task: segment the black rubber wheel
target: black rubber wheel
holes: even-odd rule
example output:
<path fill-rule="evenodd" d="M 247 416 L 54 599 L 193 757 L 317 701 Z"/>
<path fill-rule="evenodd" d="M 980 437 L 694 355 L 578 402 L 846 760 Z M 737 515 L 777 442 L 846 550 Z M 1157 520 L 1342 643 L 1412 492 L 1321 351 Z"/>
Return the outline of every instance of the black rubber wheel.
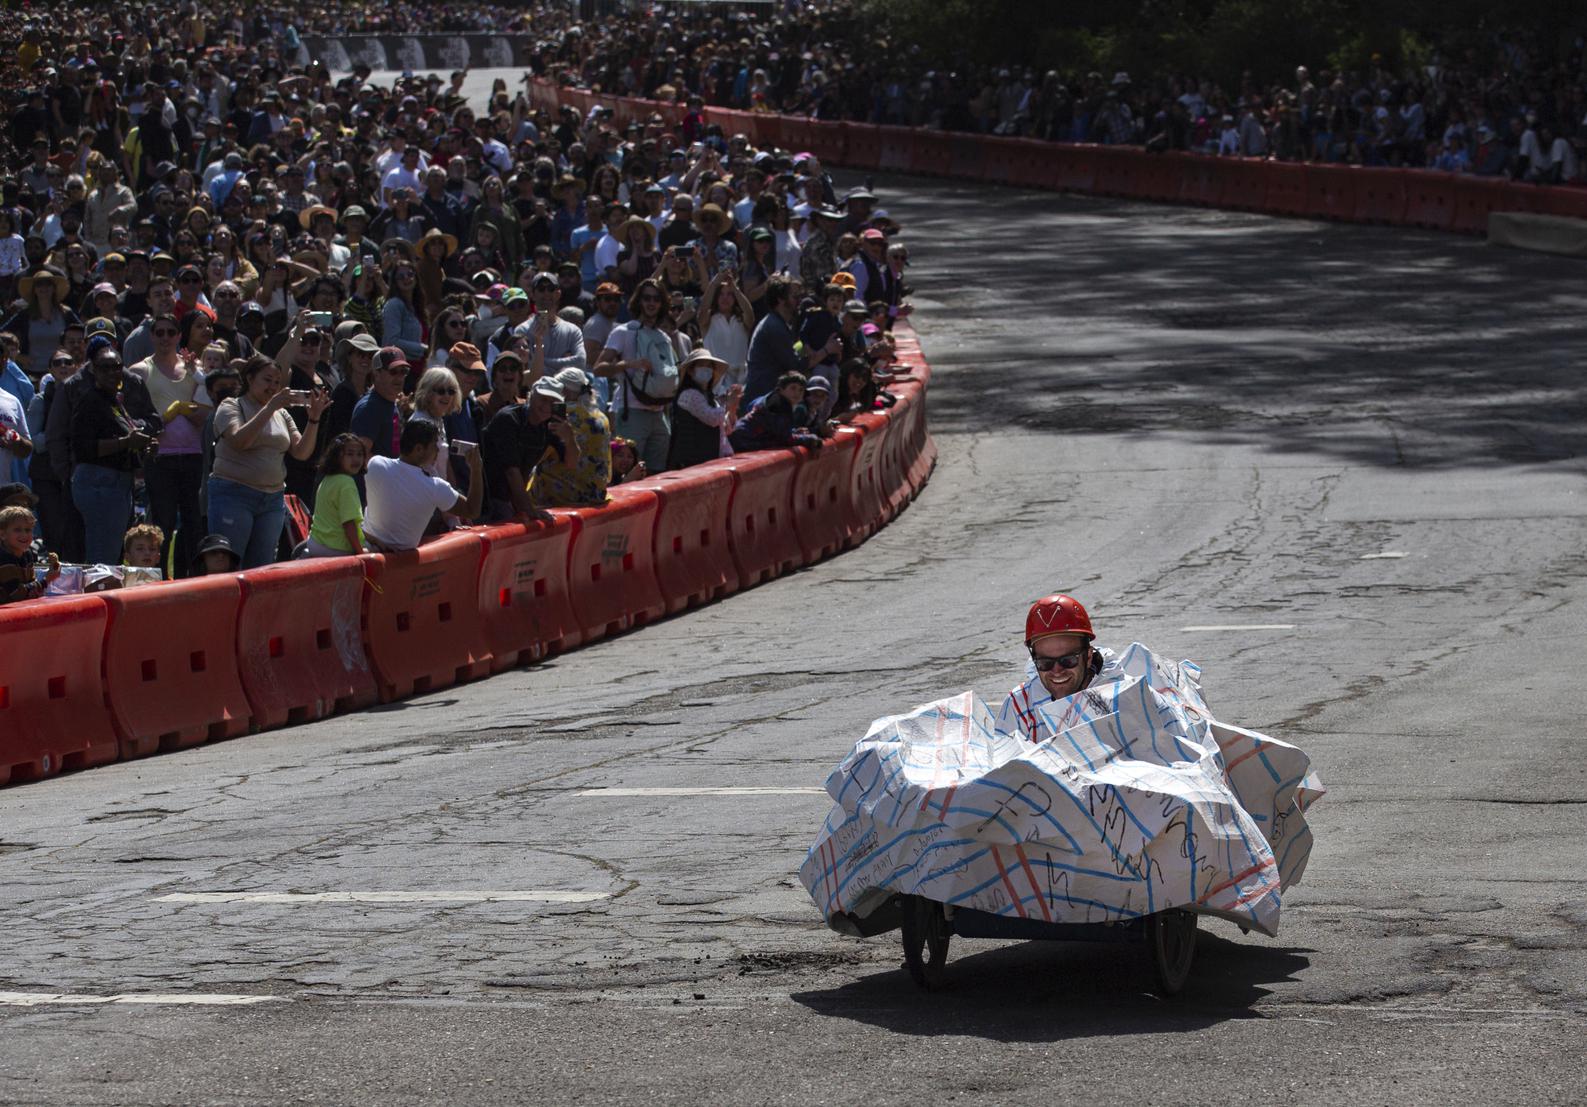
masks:
<path fill-rule="evenodd" d="M 1166 997 L 1178 994 L 1188 980 L 1194 956 L 1197 933 L 1197 916 L 1191 912 L 1180 910 L 1168 910 L 1148 917 L 1146 929 L 1147 941 L 1154 967 L 1158 993 Z"/>
<path fill-rule="evenodd" d="M 950 936 L 941 905 L 919 896 L 905 897 L 902 913 L 902 937 L 906 966 L 912 978 L 921 989 L 929 991 L 937 990 L 943 985 Z"/>

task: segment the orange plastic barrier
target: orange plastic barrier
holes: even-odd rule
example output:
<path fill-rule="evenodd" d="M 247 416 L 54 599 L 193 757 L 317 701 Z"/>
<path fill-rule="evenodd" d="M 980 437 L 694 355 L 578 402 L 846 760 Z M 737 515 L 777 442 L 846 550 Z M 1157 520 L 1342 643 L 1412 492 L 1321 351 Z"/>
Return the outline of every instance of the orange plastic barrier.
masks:
<path fill-rule="evenodd" d="M 1484 235 L 1487 229 L 1488 216 L 1491 212 L 1505 210 L 1508 192 L 1507 183 L 1498 179 L 1467 176 L 1458 176 L 1453 183 L 1452 195 L 1453 211 L 1450 229 L 1460 233 Z"/>
<path fill-rule="evenodd" d="M 792 489 L 792 519 L 806 563 L 813 563 L 840 552 L 854 542 L 859 525 L 851 501 L 851 474 L 862 440 L 862 433 L 841 427 L 819 450 L 799 447 L 802 458 Z"/>
<path fill-rule="evenodd" d="M 1136 150 L 1113 146 L 1099 146 L 1094 148 L 1095 177 L 1091 191 L 1100 195 L 1133 198 L 1141 196 L 1140 187 L 1141 156 Z"/>
<path fill-rule="evenodd" d="M 107 611 L 99 596 L 70 596 L 13 604 L 0 609 L 0 784 L 40 779 L 66 769 L 87 768 L 117 759 L 118 742 L 106 702 L 101 673 Z"/>
<path fill-rule="evenodd" d="M 1587 189 L 1580 186 L 1557 186 L 1551 187 L 1535 188 L 1541 195 L 1541 212 L 1547 214 L 1587 220 Z M 1517 189 L 1528 187 L 1523 185 L 1516 185 Z"/>
<path fill-rule="evenodd" d="M 868 537 L 886 523 L 891 517 L 882 487 L 881 450 L 886 438 L 887 420 L 880 414 L 865 414 L 854 418 L 850 424 L 864 435 L 851 471 L 850 494 L 856 516 L 856 542 Z"/>
<path fill-rule="evenodd" d="M 926 411 L 927 389 L 922 383 L 907 382 L 890 386 L 889 390 L 901 396 L 911 422 L 907 426 L 906 438 L 907 476 L 913 495 L 918 496 L 928 479 L 935 463 L 936 449 L 929 436 Z"/>
<path fill-rule="evenodd" d="M 481 677 L 489 671 L 491 660 L 482 629 L 477 599 L 477 582 L 483 544 L 476 533 L 460 532 L 423 544 L 418 550 L 360 557 L 368 580 L 364 626 L 381 700 L 387 702 L 447 687 Z"/>
<path fill-rule="evenodd" d="M 1406 172 L 1388 168 L 1359 168 L 1354 171 L 1356 176 L 1356 203 L 1352 221 L 1398 225 L 1404 221 L 1406 201 Z"/>
<path fill-rule="evenodd" d="M 1096 174 L 1095 146 L 1053 144 L 1049 157 L 1050 175 L 1053 187 L 1059 190 L 1088 193 L 1093 190 Z"/>
<path fill-rule="evenodd" d="M 655 573 L 653 542 L 658 503 L 655 493 L 644 489 L 619 486 L 610 490 L 608 502 L 602 507 L 577 509 L 579 524 L 570 547 L 567 577 L 573 610 L 585 643 L 638 627 L 664 615 L 666 607 Z"/>
<path fill-rule="evenodd" d="M 1010 139 L 1004 141 L 1012 152 L 1012 169 L 1007 183 L 1019 187 L 1050 190 L 1056 188 L 1053 162 L 1050 156 L 1053 144 L 1033 139 Z"/>
<path fill-rule="evenodd" d="M 562 515 L 550 523 L 510 524 L 488 528 L 480 532 L 483 551 L 478 578 L 477 605 L 493 671 L 500 672 L 574 647 L 582 641 L 582 633 L 572 607 L 567 572 L 570 547 L 579 522 L 576 514 Z"/>
<path fill-rule="evenodd" d="M 738 574 L 731 552 L 728 507 L 733 488 L 732 472 L 698 466 L 666 473 L 626 486 L 653 492 L 658 502 L 653 534 L 653 556 L 656 576 L 668 615 L 713 601 L 739 590 Z"/>
<path fill-rule="evenodd" d="M 913 416 L 910 409 L 911 401 L 907 393 L 900 395 L 897 404 L 887 412 L 888 429 L 880 453 L 880 491 L 890 518 L 895 518 L 907 508 L 913 497 L 913 490 L 908 478 L 909 438 Z"/>
<path fill-rule="evenodd" d="M 1182 163 L 1179 197 L 1180 202 L 1200 206 L 1217 207 L 1222 205 L 1224 176 L 1222 167 L 1226 159 L 1204 158 L 1186 158 Z"/>
<path fill-rule="evenodd" d="M 880 126 L 856 123 L 841 123 L 845 151 L 844 163 L 847 167 L 861 169 L 877 169 L 881 167 L 883 139 Z"/>
<path fill-rule="evenodd" d="M 1306 168 L 1306 216 L 1350 222 L 1354 217 L 1356 198 L 1356 173 L 1350 166 L 1312 165 Z"/>
<path fill-rule="evenodd" d="M 1272 213 L 1296 216 L 1305 216 L 1309 214 L 1309 205 L 1307 181 L 1307 167 L 1299 163 L 1271 162 L 1265 165 L 1267 181 L 1264 210 Z"/>
<path fill-rule="evenodd" d="M 1179 201 L 1180 181 L 1182 170 L 1180 159 L 1169 154 L 1142 154 L 1138 157 L 1136 172 L 1137 198 L 1158 202 L 1175 203 Z"/>
<path fill-rule="evenodd" d="M 984 179 L 987 142 L 974 136 L 959 134 L 948 134 L 949 157 L 944 172 L 951 177 L 963 179 L 980 180 Z"/>
<path fill-rule="evenodd" d="M 790 450 L 752 452 L 708 463 L 700 468 L 719 468 L 733 473 L 734 488 L 729 510 L 729 529 L 732 553 L 742 589 L 752 587 L 803 565 L 806 559 L 793 523 L 792 492 L 799 465 L 798 454 Z"/>
<path fill-rule="evenodd" d="M 362 634 L 362 608 L 365 588 L 363 566 L 349 557 L 290 562 L 248 571 L 240 576 L 241 604 L 237 625 L 237 652 L 240 679 L 257 728 L 293 725 L 343 711 L 366 707 L 378 701 L 378 691 Z"/>
<path fill-rule="evenodd" d="M 885 125 L 877 127 L 881 143 L 878 166 L 882 171 L 911 172 L 914 153 L 914 141 L 916 132 L 906 127 Z"/>
<path fill-rule="evenodd" d="M 1453 175 L 1441 173 L 1407 174 L 1405 181 L 1406 199 L 1403 221 L 1411 225 L 1447 231 L 1452 225 L 1455 212 L 1455 192 Z"/>
<path fill-rule="evenodd" d="M 940 177 L 950 175 L 952 165 L 953 147 L 951 136 L 947 132 L 928 130 L 914 132 L 909 171 L 916 174 Z"/>
<path fill-rule="evenodd" d="M 796 149 L 807 150 L 817 155 L 822 161 L 832 165 L 844 164 L 846 160 L 845 134 L 842 123 L 811 120 L 804 123 L 804 144 Z M 785 134 L 787 124 L 785 119 Z"/>
<path fill-rule="evenodd" d="M 159 749 L 175 749 L 248 733 L 253 715 L 240 679 L 237 652 L 237 632 L 242 589 L 237 574 L 228 574 L 101 593 L 108 617 L 104 651 L 104 690 L 124 758 L 144 755 Z"/>
<path fill-rule="evenodd" d="M 1227 158 L 1220 161 L 1220 168 L 1223 176 L 1221 197 L 1218 206 L 1228 209 L 1255 212 L 1267 211 L 1268 163 L 1257 159 L 1239 158 Z"/>
<path fill-rule="evenodd" d="M 989 183 L 1005 185 L 1013 185 L 1020 174 L 1020 152 L 1016 140 L 1001 138 L 989 138 L 982 141 L 983 155 L 980 162 L 981 179 Z"/>

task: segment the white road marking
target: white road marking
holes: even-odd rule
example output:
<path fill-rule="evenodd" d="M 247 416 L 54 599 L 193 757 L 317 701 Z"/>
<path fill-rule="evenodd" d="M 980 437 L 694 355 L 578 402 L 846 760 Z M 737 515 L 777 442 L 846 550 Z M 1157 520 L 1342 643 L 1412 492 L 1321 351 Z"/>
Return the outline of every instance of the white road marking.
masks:
<path fill-rule="evenodd" d="M 311 893 L 231 891 L 227 892 L 172 893 L 155 898 L 157 902 L 186 903 L 247 903 L 270 904 L 356 903 L 384 904 L 506 902 L 581 903 L 609 898 L 609 893 L 549 890 L 497 891 L 442 890 L 437 891 L 335 891 Z"/>
<path fill-rule="evenodd" d="M 285 997 L 232 994 L 184 993 L 142 993 L 103 995 L 33 992 L 0 991 L 0 1006 L 81 1005 L 175 1005 L 198 1006 L 240 1006 L 289 1001 Z"/>
<path fill-rule="evenodd" d="M 747 787 L 621 787 L 584 789 L 573 793 L 574 797 L 683 797 L 708 796 L 827 795 L 825 789 L 810 787 Z"/>
<path fill-rule="evenodd" d="M 1391 559 L 1397 559 L 1404 558 L 1408 556 L 1407 552 L 1397 551 L 1383 551 L 1381 552 L 1361 555 L 1360 560 Z"/>
<path fill-rule="evenodd" d="M 1288 630 L 1296 629 L 1296 624 L 1248 624 L 1244 625 L 1192 625 L 1179 628 L 1181 632 L 1269 631 Z"/>

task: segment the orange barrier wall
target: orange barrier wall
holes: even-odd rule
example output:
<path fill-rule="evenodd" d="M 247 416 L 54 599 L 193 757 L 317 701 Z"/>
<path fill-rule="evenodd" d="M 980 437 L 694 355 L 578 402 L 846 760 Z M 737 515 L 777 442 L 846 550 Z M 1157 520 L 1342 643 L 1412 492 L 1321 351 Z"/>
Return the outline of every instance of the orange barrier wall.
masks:
<path fill-rule="evenodd" d="M 403 553 L 294 562 L 247 571 L 84 596 L 50 598 L 0 608 L 0 785 L 294 723 L 466 682 L 702 604 L 861 543 L 920 493 L 935 457 L 925 421 L 927 367 L 906 321 L 895 331 L 901 359 L 916 379 L 896 386 L 900 401 L 892 411 L 862 415 L 818 452 L 801 448 L 744 454 L 614 488 L 604 507 L 554 512 L 554 523 L 469 528 Z"/>
<path fill-rule="evenodd" d="M 0 784 L 50 777 L 64 768 L 85 768 L 117 759 L 118 742 L 100 681 L 107 612 L 99 596 L 79 596 L 16 604 L 0 608 Z"/>
<path fill-rule="evenodd" d="M 1587 218 L 1587 187 L 1543 186 L 1434 171 L 1283 162 L 1182 153 L 1150 154 L 1140 148 L 1061 143 L 771 115 L 707 108 L 706 120 L 722 125 L 725 134 L 745 133 L 757 144 L 815 153 L 826 163 L 864 170 L 882 170 L 965 179 L 1016 187 L 1088 193 L 1157 202 L 1179 203 L 1288 216 L 1427 228 L 1471 234 L 1485 234 L 1487 215 L 1494 211 L 1518 211 Z M 532 81 L 531 102 L 550 109 L 568 103 L 585 112 L 595 103 L 611 106 L 621 123 L 659 117 L 676 127 L 678 106 L 559 87 L 544 81 Z"/>

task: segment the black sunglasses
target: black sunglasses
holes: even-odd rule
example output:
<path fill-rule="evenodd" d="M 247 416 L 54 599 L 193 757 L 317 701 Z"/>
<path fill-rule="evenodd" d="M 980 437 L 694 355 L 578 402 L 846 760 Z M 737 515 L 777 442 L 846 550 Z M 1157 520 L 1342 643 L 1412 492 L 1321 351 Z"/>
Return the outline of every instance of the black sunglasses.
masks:
<path fill-rule="evenodd" d="M 1037 672 L 1048 672 L 1057 667 L 1067 670 L 1075 669 L 1086 656 L 1088 651 L 1083 650 L 1073 652 L 1057 657 L 1044 657 L 1036 654 L 1032 650 L 1032 660 Z"/>

